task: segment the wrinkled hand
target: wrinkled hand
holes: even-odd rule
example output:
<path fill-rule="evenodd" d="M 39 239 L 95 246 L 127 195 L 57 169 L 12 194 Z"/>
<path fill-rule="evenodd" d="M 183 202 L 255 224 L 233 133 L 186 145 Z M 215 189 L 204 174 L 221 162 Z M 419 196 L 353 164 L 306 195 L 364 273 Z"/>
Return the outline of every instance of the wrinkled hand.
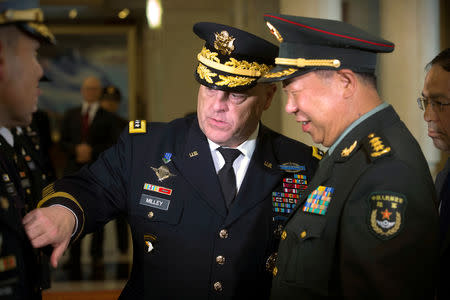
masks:
<path fill-rule="evenodd" d="M 81 164 L 88 163 L 92 158 L 92 148 L 89 144 L 83 143 L 75 146 L 75 150 L 76 162 Z"/>
<path fill-rule="evenodd" d="M 34 248 L 40 248 L 50 244 L 54 248 L 50 259 L 51 265 L 56 268 L 59 260 L 69 244 L 75 225 L 75 218 L 71 211 L 64 207 L 60 206 L 49 206 L 51 207 L 38 208 L 28 213 L 22 220 L 26 232 Z"/>

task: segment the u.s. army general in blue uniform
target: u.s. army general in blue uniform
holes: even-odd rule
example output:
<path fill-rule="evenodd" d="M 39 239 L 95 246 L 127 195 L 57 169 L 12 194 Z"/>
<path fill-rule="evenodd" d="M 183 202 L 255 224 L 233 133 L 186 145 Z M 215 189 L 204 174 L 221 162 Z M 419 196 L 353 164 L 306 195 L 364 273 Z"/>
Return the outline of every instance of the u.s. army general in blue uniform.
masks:
<path fill-rule="evenodd" d="M 283 223 L 306 188 L 317 163 L 317 150 L 274 132 L 259 122 L 262 112 L 269 107 L 276 88 L 274 84 L 257 84 L 257 79 L 268 71 L 277 52 L 277 47 L 255 36 L 232 27 L 211 23 L 199 23 L 194 26 L 195 33 L 207 42 L 197 57 L 199 61 L 194 77 L 200 82 L 197 117 L 178 119 L 168 123 L 130 122 L 129 130 L 122 134 L 117 144 L 102 154 L 98 160 L 75 175 L 67 177 L 47 187 L 40 208 L 28 215 L 30 222 L 27 231 L 37 247 L 50 242 L 56 247 L 52 259 L 54 264 L 69 240 L 73 229 L 73 214 L 42 228 L 49 220 L 50 212 L 60 211 L 67 216 L 67 209 L 52 204 L 61 204 L 71 209 L 77 217 L 74 239 L 99 227 L 124 212 L 131 227 L 133 239 L 133 266 L 129 280 L 120 299 L 265 299 L 269 297 L 271 276 Z M 221 151 L 237 152 L 234 162 L 225 163 Z M 52 235 L 47 227 L 55 226 L 60 233 Z M 51 219 L 61 218 L 61 214 L 51 214 Z"/>
<path fill-rule="evenodd" d="M 337 21 L 272 14 L 265 17 L 271 31 L 281 42 L 279 56 L 276 60 L 277 67 L 263 77 L 262 82 L 282 80 L 287 97 L 286 111 L 295 115 L 303 130 L 311 135 L 314 141 L 329 148 L 303 197 L 290 217 L 282 234 L 276 266 L 273 273 L 272 299 L 434 299 L 435 272 L 439 249 L 438 234 L 438 221 L 433 184 L 425 159 L 418 144 L 391 106 L 381 100 L 376 90 L 375 69 L 377 52 L 390 52 L 395 48 L 391 42 L 375 37 L 351 25 Z"/>

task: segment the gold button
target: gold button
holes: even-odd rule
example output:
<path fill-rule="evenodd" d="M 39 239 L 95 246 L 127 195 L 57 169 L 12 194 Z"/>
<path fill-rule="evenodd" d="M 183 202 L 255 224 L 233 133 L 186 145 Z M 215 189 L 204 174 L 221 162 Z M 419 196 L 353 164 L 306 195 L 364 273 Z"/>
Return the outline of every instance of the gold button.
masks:
<path fill-rule="evenodd" d="M 275 266 L 273 270 L 273 273 L 272 271 L 274 278 L 277 274 L 278 270 L 276 266 Z"/>
<path fill-rule="evenodd" d="M 215 282 L 214 285 L 213 284 L 215 290 L 218 291 L 222 291 L 223 287 L 222 289 L 222 285 L 221 282 Z"/>
<path fill-rule="evenodd" d="M 153 218 L 154 214 L 153 211 L 149 211 L 151 212 L 148 212 L 148 218 Z"/>
<path fill-rule="evenodd" d="M 45 180 L 46 179 L 46 175 L 44 174 L 42 174 L 42 179 Z"/>
<path fill-rule="evenodd" d="M 224 257 L 220 255 L 216 257 L 216 261 L 219 265 L 223 265 L 225 262 L 225 257 Z"/>
<path fill-rule="evenodd" d="M 306 231 L 303 231 L 300 236 L 302 239 L 306 237 L 307 234 Z"/>
<path fill-rule="evenodd" d="M 287 232 L 285 231 L 283 231 L 281 237 L 282 240 L 285 240 L 287 236 Z"/>
<path fill-rule="evenodd" d="M 219 233 L 220 238 L 224 239 L 228 238 L 228 231 L 226 229 L 222 229 Z"/>

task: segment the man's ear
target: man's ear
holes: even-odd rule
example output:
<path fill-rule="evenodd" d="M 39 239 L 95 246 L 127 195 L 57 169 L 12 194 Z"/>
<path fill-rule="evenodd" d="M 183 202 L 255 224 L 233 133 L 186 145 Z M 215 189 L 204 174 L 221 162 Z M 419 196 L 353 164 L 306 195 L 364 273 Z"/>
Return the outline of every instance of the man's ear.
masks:
<path fill-rule="evenodd" d="M 343 69 L 338 71 L 337 70 L 337 74 L 340 86 L 342 89 L 343 94 L 341 95 L 345 98 L 349 98 L 352 97 L 355 93 L 358 85 L 359 83 L 357 77 L 357 75 L 351 70 L 347 69 Z"/>
<path fill-rule="evenodd" d="M 267 84 L 266 89 L 266 100 L 265 104 L 263 108 L 263 110 L 267 110 L 270 106 L 277 88 L 276 84 L 270 83 L 272 84 Z"/>

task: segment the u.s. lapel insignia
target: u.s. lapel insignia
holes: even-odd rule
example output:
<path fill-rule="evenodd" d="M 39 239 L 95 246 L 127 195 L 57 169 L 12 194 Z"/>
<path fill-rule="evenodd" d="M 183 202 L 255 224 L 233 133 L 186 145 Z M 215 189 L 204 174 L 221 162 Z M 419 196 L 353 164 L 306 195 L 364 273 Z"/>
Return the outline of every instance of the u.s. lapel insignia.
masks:
<path fill-rule="evenodd" d="M 353 151 L 356 147 L 357 145 L 357 141 L 355 140 L 353 144 L 349 147 L 346 148 L 342 150 L 341 155 L 341 157 L 348 157 Z"/>
<path fill-rule="evenodd" d="M 144 237 L 144 241 L 147 248 L 147 253 L 152 251 L 154 248 L 154 243 L 155 243 L 157 239 L 156 236 L 155 236 L 151 234 L 145 234 Z"/>
<path fill-rule="evenodd" d="M 172 176 L 176 176 L 174 174 L 170 173 L 170 171 L 168 167 L 164 165 L 163 165 L 158 168 L 151 167 L 152 169 L 155 173 L 158 178 L 159 181 L 162 181 Z"/>
<path fill-rule="evenodd" d="M 7 210 L 8 210 L 9 206 L 9 201 L 6 197 L 2 196 L 0 196 L 0 205 L 2 209 Z"/>
<path fill-rule="evenodd" d="M 171 158 L 173 154 L 171 153 L 165 153 L 163 159 L 162 157 L 163 162 L 167 164 L 168 163 L 171 161 Z"/>
<path fill-rule="evenodd" d="M 296 163 L 292 162 L 287 162 L 280 165 L 279 166 L 280 169 L 286 172 L 293 173 L 297 173 L 301 171 L 305 171 L 306 169 L 304 165 L 300 165 Z"/>
<path fill-rule="evenodd" d="M 303 211 L 306 212 L 322 215 L 325 215 L 326 213 L 334 191 L 334 187 L 318 186 L 308 197 L 303 207 Z"/>
<path fill-rule="evenodd" d="M 198 156 L 198 152 L 196 151 L 192 151 L 194 152 L 190 152 L 189 155 L 190 158 L 197 156 Z"/>
<path fill-rule="evenodd" d="M 215 35 L 214 48 L 219 51 L 223 55 L 230 55 L 234 49 L 235 49 L 233 44 L 235 39 L 234 37 L 230 35 L 227 31 L 224 31 L 220 32 L 220 34 L 216 32 Z"/>
<path fill-rule="evenodd" d="M 374 192 L 369 197 L 369 227 L 376 237 L 386 240 L 391 238 L 398 234 L 403 226 L 404 215 L 407 203 L 407 199 L 404 195 L 396 193 L 382 191 L 384 192 Z"/>
<path fill-rule="evenodd" d="M 279 32 L 270 22 L 266 22 L 266 24 L 270 31 L 276 38 L 281 44 L 283 42 L 283 38 Z"/>
<path fill-rule="evenodd" d="M 267 161 L 265 161 L 264 164 L 264 166 L 271 169 L 272 167 L 272 163 L 271 163 Z"/>

